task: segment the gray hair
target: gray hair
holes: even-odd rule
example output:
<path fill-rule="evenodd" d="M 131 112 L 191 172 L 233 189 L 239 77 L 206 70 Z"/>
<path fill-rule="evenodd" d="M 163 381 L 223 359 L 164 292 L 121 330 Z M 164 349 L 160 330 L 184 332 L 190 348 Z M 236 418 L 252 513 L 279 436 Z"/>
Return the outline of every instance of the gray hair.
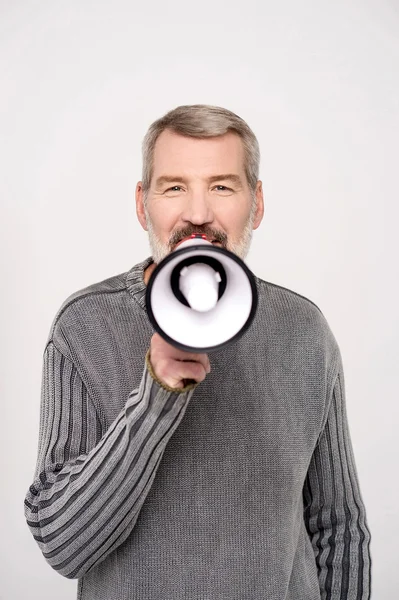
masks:
<path fill-rule="evenodd" d="M 257 139 L 253 132 L 244 120 L 234 113 L 221 107 L 197 104 L 195 105 L 182 105 L 170 111 L 150 125 L 142 144 L 142 159 L 143 163 L 142 174 L 142 188 L 145 203 L 150 186 L 153 170 L 153 161 L 155 144 L 160 134 L 167 129 L 184 136 L 195 138 L 203 138 L 221 136 L 231 131 L 239 135 L 243 142 L 245 158 L 245 172 L 252 195 L 255 194 L 256 186 L 259 176 L 260 153 Z"/>

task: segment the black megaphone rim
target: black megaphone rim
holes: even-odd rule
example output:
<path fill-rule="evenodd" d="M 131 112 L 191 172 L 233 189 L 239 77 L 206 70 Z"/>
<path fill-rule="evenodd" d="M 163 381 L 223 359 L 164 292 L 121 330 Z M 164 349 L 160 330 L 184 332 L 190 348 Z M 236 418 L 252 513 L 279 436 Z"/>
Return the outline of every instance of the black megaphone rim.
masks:
<path fill-rule="evenodd" d="M 146 310 L 150 321 L 156 332 L 167 342 L 177 348 L 183 351 L 195 353 L 206 353 L 218 350 L 227 346 L 236 341 L 247 331 L 255 317 L 258 305 L 258 294 L 254 275 L 241 258 L 224 248 L 212 246 L 212 252 L 224 255 L 233 260 L 243 269 L 247 276 L 252 290 L 252 304 L 250 313 L 245 323 L 237 333 L 226 341 L 216 345 L 208 347 L 201 347 L 189 346 L 176 341 L 163 331 L 156 320 L 151 307 L 151 295 L 153 286 L 157 276 L 162 269 L 172 260 L 180 256 L 182 257 L 190 252 L 207 250 L 202 243 L 201 244 L 175 250 L 166 256 L 155 268 L 150 277 L 146 291 Z"/>

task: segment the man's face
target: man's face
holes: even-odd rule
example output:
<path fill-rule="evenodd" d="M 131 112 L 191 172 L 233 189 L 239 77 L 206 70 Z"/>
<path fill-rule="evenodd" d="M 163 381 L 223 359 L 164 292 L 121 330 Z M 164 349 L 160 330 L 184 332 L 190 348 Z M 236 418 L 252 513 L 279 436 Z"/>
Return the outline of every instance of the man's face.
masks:
<path fill-rule="evenodd" d="M 206 234 L 209 240 L 228 249 L 244 259 L 247 254 L 252 236 L 252 230 L 258 228 L 263 216 L 263 196 L 261 182 L 258 181 L 256 193 L 252 194 L 247 182 L 244 167 L 244 151 L 242 142 L 238 135 L 229 132 L 223 136 L 205 139 L 189 138 L 165 129 L 158 138 L 154 150 L 154 162 L 152 179 L 145 207 L 140 181 L 136 188 L 136 199 L 137 215 L 142 226 L 149 234 L 149 240 L 154 261 L 157 264 L 171 252 L 181 240 L 195 232 Z"/>

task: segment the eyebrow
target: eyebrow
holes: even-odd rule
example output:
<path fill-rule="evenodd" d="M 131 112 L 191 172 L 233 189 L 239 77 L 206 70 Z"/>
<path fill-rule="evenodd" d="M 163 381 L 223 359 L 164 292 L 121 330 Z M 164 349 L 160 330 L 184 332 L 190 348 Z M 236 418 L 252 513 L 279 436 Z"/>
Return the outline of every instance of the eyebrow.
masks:
<path fill-rule="evenodd" d="M 215 175 L 208 178 L 207 181 L 208 183 L 212 183 L 216 181 L 224 181 L 228 180 L 238 185 L 242 185 L 242 180 L 238 175 L 234 174 L 222 174 L 218 175 Z M 161 186 L 166 183 L 179 182 L 186 183 L 186 179 L 180 176 L 171 176 L 165 175 L 157 178 L 155 184 L 157 188 Z"/>

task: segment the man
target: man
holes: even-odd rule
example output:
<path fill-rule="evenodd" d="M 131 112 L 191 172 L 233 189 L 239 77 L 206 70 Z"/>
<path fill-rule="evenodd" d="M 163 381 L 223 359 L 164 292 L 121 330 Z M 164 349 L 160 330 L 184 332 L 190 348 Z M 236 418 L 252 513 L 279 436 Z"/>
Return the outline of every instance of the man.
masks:
<path fill-rule="evenodd" d="M 145 290 L 154 267 L 192 232 L 205 233 L 209 240 L 245 258 L 252 234 L 263 218 L 262 182 L 258 180 L 259 154 L 257 139 L 246 123 L 234 113 L 218 107 L 195 105 L 178 107 L 151 125 L 143 144 L 143 176 L 136 189 L 137 218 L 149 234 L 152 256 L 125 272 L 71 295 L 56 314 L 44 353 L 39 452 L 35 476 L 25 500 L 26 517 L 31 530 L 49 564 L 67 578 L 77 578 L 80 600 L 367 600 L 370 596 L 370 536 L 358 481 L 346 415 L 344 377 L 340 349 L 321 311 L 309 300 L 292 291 L 256 278 L 259 302 L 254 322 L 240 339 L 209 356 L 177 350 L 153 332 L 146 313 Z"/>

